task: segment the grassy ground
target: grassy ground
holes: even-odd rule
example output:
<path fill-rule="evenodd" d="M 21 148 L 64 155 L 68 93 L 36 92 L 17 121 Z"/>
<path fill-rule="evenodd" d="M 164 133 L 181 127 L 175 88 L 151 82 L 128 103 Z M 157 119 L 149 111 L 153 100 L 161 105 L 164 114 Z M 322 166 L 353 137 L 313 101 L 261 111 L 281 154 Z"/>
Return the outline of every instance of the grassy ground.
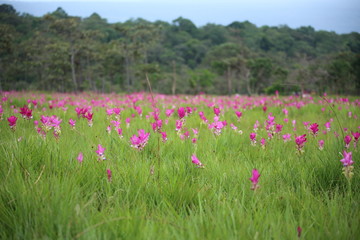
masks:
<path fill-rule="evenodd" d="M 265 99 L 268 107 L 266 114 L 254 99 L 239 121 L 227 102 L 228 98 L 206 98 L 205 102 L 195 97 L 164 98 L 156 96 L 161 119 L 166 119 L 165 108 L 175 107 L 175 112 L 162 127 L 168 136 L 168 142 L 162 143 L 160 134 L 153 132 L 150 125 L 153 119 L 144 117 L 152 111 L 148 99 L 139 100 L 136 105 L 143 107 L 143 115 L 133 117 L 128 129 L 124 120 L 136 112 L 126 100 L 129 96 L 84 96 L 71 96 L 66 101 L 66 112 L 60 107 L 49 108 L 48 100 L 67 97 L 63 95 L 45 96 L 42 105 L 33 109 L 33 119 L 26 120 L 10 106 L 22 107 L 28 98 L 40 99 L 42 95 L 30 95 L 25 98 L 14 92 L 1 104 L 4 112 L 0 127 L 0 238 L 5 239 L 294 239 L 298 238 L 297 226 L 302 228 L 301 239 L 360 239 L 360 195 L 359 146 L 355 149 L 352 142 L 348 151 L 352 152 L 354 164 L 354 175 L 349 182 L 342 173 L 341 154 L 344 149 L 344 136 L 358 131 L 360 111 L 353 98 L 350 104 L 339 101 L 330 104 L 308 100 L 283 98 L 274 102 L 274 98 Z M 113 106 L 123 107 L 121 126 L 124 138 L 120 138 L 114 130 L 110 134 L 105 131 L 110 122 L 105 112 L 106 107 L 94 106 L 93 126 L 89 127 L 86 119 L 78 119 L 72 104 L 86 98 L 86 104 Z M 34 129 L 34 120 L 40 120 L 41 115 L 58 115 L 62 120 L 60 137 L 57 142 L 50 131 L 44 141 Z M 206 105 L 212 101 L 225 107 L 221 111 L 220 120 L 226 120 L 228 124 L 219 136 L 215 136 L 199 118 L 198 112 L 203 110 L 210 123 L 214 118 L 213 108 Z M 181 140 L 175 129 L 175 122 L 178 118 L 176 110 L 180 106 L 197 107 L 195 112 L 186 117 L 186 128 L 190 131 L 191 139 Z M 130 147 L 130 138 L 139 128 L 151 133 L 147 144 L 142 152 Z M 284 125 L 282 132 L 269 141 L 263 125 L 270 111 L 274 114 L 276 123 Z M 305 144 L 303 154 L 297 154 L 294 135 L 306 134 L 308 140 Z M 319 124 L 320 130 L 317 137 L 313 137 L 303 125 L 303 120 Z M 249 136 L 257 119 L 262 126 L 257 133 L 258 144 L 251 146 Z M 249 179 L 254 168 L 260 171 L 259 188 L 253 191 Z M 285 123 L 282 110 L 287 103 L 304 101 L 303 107 L 287 106 L 289 123 Z M 95 152 L 99 143 L 106 148 L 105 153 L 107 160 L 99 162 Z M 11 114 L 18 117 L 16 131 L 10 131 L 7 119 Z M 194 152 L 206 168 L 199 168 L 191 163 L 191 156 Z M 197 144 L 190 142 L 193 135 L 191 128 L 199 128 Z M 324 134 L 324 124 L 334 118 L 330 132 Z M 292 133 L 292 140 L 285 143 L 280 136 L 286 133 Z M 72 130 L 68 122 L 70 118 L 77 120 L 76 130 Z M 240 134 L 230 128 L 229 123 L 233 123 L 244 132 Z M 318 142 L 322 138 L 325 142 L 324 150 L 318 150 Z M 79 152 L 83 153 L 84 159 L 81 165 L 77 159 Z M 260 138 L 266 138 L 265 149 L 260 146 Z M 107 168 L 112 171 L 111 182 L 107 177 Z M 292 120 L 296 120 L 296 131 L 293 131 Z M 229 99 L 241 105 L 238 99 Z M 337 138 L 334 131 L 341 135 Z"/>

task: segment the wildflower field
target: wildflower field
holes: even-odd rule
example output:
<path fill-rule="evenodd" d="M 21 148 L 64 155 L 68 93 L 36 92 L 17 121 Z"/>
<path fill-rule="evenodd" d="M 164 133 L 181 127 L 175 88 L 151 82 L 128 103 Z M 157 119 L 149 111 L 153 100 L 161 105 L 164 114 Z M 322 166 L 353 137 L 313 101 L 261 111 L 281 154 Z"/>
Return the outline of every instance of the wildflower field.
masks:
<path fill-rule="evenodd" d="M 0 107 L 0 239 L 359 239 L 360 235 L 360 142 L 360 100 L 354 97 L 324 96 L 289 97 L 273 96 L 248 97 L 242 96 L 181 96 L 153 95 L 145 93 L 123 94 L 48 94 L 25 92 L 2 92 Z"/>

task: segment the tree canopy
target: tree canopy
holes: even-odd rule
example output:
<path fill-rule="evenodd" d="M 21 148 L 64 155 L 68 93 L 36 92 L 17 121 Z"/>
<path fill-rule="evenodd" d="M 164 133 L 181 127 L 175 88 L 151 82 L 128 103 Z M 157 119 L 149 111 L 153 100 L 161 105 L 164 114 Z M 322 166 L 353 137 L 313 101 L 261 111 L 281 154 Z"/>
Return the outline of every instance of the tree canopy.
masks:
<path fill-rule="evenodd" d="M 85 18 L 68 15 L 61 7 L 41 17 L 35 17 L 28 14 L 20 14 L 10 5 L 3 3 L 0 7 L 0 90 L 19 90 L 26 89 L 68 92 L 77 91 L 119 92 L 124 91 L 141 91 L 147 89 L 145 74 L 149 76 L 154 91 L 167 94 L 176 93 L 245 94 L 270 94 L 276 91 L 287 95 L 297 91 L 311 91 L 338 94 L 360 94 L 360 34 L 355 32 L 348 34 L 337 34 L 334 32 L 316 31 L 311 25 L 293 29 L 285 25 L 277 26 L 257 26 L 248 21 L 241 22 L 235 21 L 227 26 L 208 24 L 198 28 L 190 19 L 180 17 L 169 23 L 161 21 L 150 22 L 144 19 L 131 19 L 125 22 L 109 23 L 96 12 Z"/>

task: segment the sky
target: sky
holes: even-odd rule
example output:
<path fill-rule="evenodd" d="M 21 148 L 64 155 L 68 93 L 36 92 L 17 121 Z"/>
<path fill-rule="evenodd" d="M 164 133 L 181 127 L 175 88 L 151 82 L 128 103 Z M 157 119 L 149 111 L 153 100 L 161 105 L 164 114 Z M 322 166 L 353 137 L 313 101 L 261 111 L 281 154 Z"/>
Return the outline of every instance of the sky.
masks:
<path fill-rule="evenodd" d="M 298 28 L 302 26 L 311 26 L 318 30 L 334 31 L 340 33 L 360 32 L 360 0 L 246 0 L 145 0 L 70 0 L 0 0 L 0 4 L 11 4 L 19 13 L 28 13 L 35 16 L 42 16 L 47 13 L 55 11 L 58 7 L 62 7 L 70 16 L 79 16 L 84 18 L 89 16 L 95 12 L 110 23 L 126 21 L 130 19 L 142 18 L 151 21 L 162 20 L 170 23 L 180 16 L 189 19 L 200 28 L 208 23 L 227 25 L 235 21 L 249 21 L 259 27 L 264 25 L 271 26 L 287 25 L 292 28 Z"/>

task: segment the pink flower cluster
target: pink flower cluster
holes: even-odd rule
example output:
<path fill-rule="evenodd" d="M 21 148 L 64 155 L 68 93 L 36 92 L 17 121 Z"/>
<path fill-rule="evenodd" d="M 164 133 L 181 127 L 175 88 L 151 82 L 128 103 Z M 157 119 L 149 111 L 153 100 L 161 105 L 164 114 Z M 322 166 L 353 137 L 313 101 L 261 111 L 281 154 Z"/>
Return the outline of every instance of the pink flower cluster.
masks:
<path fill-rule="evenodd" d="M 42 124 L 42 126 L 37 128 L 37 132 L 44 138 L 46 137 L 47 132 L 48 132 L 52 129 L 54 129 L 53 133 L 54 137 L 58 140 L 60 136 L 61 132 L 60 122 L 61 124 L 62 120 L 60 119 L 56 115 L 50 116 L 46 116 L 42 115 L 40 121 Z"/>
<path fill-rule="evenodd" d="M 306 141 L 307 141 L 306 134 L 302 134 L 304 135 L 298 136 L 295 138 L 295 142 L 297 146 L 297 149 L 299 153 L 303 153 L 304 152 L 303 148 Z"/>
<path fill-rule="evenodd" d="M 225 121 L 219 121 L 219 117 L 217 116 L 214 117 L 214 122 L 208 125 L 208 128 L 213 130 L 213 133 L 217 136 L 219 136 L 221 134 L 222 130 L 227 124 L 227 122 Z"/>
<path fill-rule="evenodd" d="M 16 116 L 11 116 L 7 119 L 9 123 L 9 125 L 11 130 L 15 131 L 16 127 L 16 123 L 18 119 Z"/>
<path fill-rule="evenodd" d="M 192 161 L 193 165 L 194 164 L 199 168 L 204 168 L 205 167 L 200 161 L 194 153 L 191 157 Z"/>
<path fill-rule="evenodd" d="M 138 135 L 133 135 L 130 139 L 131 143 L 131 147 L 132 147 L 140 151 L 147 145 L 150 133 L 146 133 L 145 130 L 141 129 L 139 130 L 138 131 Z"/>
<path fill-rule="evenodd" d="M 77 116 L 82 118 L 86 118 L 88 122 L 88 124 L 91 128 L 93 125 L 93 113 L 91 111 L 91 107 L 82 107 L 84 108 L 77 107 L 75 110 L 77 114 Z"/>
<path fill-rule="evenodd" d="M 251 190 L 255 190 L 260 187 L 258 184 L 260 175 L 257 169 L 253 169 L 252 172 L 252 177 L 248 179 L 252 182 Z"/>
<path fill-rule="evenodd" d="M 311 132 L 313 136 L 317 136 L 317 134 L 319 130 L 318 126 L 319 127 L 320 126 L 316 123 L 314 123 L 310 125 L 309 130 L 311 130 Z"/>
<path fill-rule="evenodd" d="M 106 160 L 105 153 L 104 155 L 106 148 L 102 147 L 102 145 L 100 144 L 98 144 L 98 148 L 95 152 L 97 153 L 98 157 L 98 161 L 102 161 Z"/>
<path fill-rule="evenodd" d="M 352 156 L 352 152 L 346 152 L 344 149 L 342 156 L 343 154 L 343 159 L 339 160 L 342 162 L 343 166 L 343 173 L 348 180 L 350 180 L 352 177 L 354 173 L 353 174 L 353 169 L 354 167 L 352 166 L 354 162 L 353 163 Z"/>
<path fill-rule="evenodd" d="M 28 120 L 34 117 L 32 115 L 32 110 L 30 109 L 25 105 L 24 107 L 20 108 L 20 113 L 22 116 L 24 118 Z"/>

